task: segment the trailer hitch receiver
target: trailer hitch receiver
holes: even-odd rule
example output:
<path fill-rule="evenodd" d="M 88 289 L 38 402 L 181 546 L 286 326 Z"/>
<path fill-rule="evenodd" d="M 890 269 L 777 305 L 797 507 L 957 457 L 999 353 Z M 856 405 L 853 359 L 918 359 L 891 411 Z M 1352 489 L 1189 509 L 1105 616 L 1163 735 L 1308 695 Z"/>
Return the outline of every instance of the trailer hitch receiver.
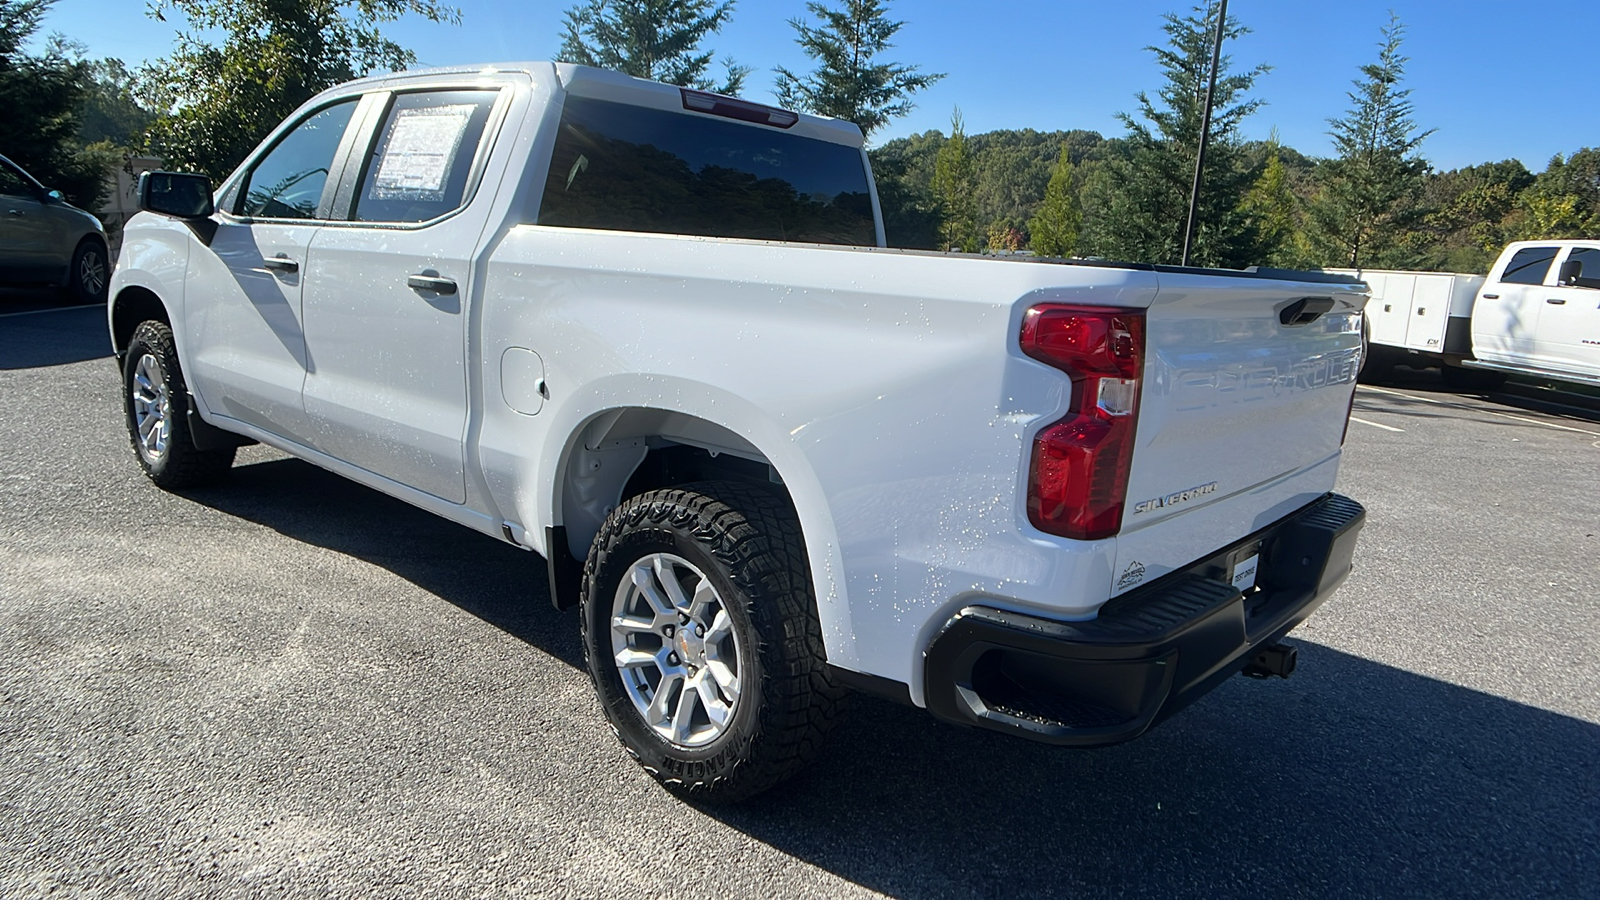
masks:
<path fill-rule="evenodd" d="M 1251 660 L 1241 672 L 1248 677 L 1261 679 L 1273 676 L 1288 678 L 1295 670 L 1297 663 L 1297 648 L 1282 642 L 1258 648 Z"/>

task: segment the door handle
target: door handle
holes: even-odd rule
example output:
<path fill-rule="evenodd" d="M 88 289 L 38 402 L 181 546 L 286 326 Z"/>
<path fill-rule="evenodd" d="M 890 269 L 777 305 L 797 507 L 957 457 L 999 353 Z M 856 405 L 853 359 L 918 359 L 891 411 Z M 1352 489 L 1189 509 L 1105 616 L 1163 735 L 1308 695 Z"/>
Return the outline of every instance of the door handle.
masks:
<path fill-rule="evenodd" d="M 1547 298 L 1546 302 L 1549 304 L 1558 305 L 1564 305 L 1567 301 L 1561 298 Z"/>
<path fill-rule="evenodd" d="M 1500 299 L 1500 294 L 1484 294 L 1481 299 L 1490 300 L 1495 300 Z"/>
<path fill-rule="evenodd" d="M 417 290 L 433 292 L 446 295 L 454 295 L 457 291 L 457 285 L 454 280 L 443 277 L 421 274 L 414 274 L 407 277 L 407 286 Z"/>
<path fill-rule="evenodd" d="M 293 273 L 298 271 L 299 265 L 297 261 L 289 258 L 283 254 L 279 254 L 273 257 L 263 259 L 263 267 L 273 270 L 288 273 Z"/>
<path fill-rule="evenodd" d="M 23 217 L 25 214 L 23 210 L 17 209 L 8 209 L 8 215 L 14 217 Z"/>

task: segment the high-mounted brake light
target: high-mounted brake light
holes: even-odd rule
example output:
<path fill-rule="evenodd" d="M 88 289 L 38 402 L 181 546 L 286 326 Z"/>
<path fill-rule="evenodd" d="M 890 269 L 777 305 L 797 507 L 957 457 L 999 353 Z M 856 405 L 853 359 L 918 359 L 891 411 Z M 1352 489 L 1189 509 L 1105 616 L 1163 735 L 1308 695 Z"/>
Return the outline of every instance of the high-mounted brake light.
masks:
<path fill-rule="evenodd" d="M 798 122 L 800 116 L 793 112 L 707 92 L 680 88 L 683 106 L 686 109 L 784 129 L 790 128 Z"/>
<path fill-rule="evenodd" d="M 1072 539 L 1094 540 L 1112 536 L 1120 530 L 1131 465 L 1144 355 L 1144 311 L 1048 304 L 1034 307 L 1025 314 L 1020 341 L 1022 352 L 1066 373 L 1071 379 L 1070 415 L 1042 430 L 1034 440 L 1027 497 L 1030 522 L 1043 531 Z"/>

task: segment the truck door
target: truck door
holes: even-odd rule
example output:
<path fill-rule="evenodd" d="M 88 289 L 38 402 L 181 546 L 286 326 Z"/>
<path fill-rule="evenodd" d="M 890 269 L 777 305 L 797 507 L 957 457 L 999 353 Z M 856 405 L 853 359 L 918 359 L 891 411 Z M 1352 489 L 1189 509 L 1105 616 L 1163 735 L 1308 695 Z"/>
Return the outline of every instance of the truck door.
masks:
<path fill-rule="evenodd" d="M 1474 355 L 1485 361 L 1512 364 L 1537 364 L 1535 333 L 1541 308 L 1544 304 L 1544 283 L 1560 250 L 1557 246 L 1537 245 L 1518 248 L 1510 259 L 1494 270 L 1483 288 L 1472 314 L 1472 344 Z"/>
<path fill-rule="evenodd" d="M 486 227 L 495 185 L 478 186 L 490 142 L 485 138 L 504 85 L 477 83 L 471 87 L 397 92 L 386 97 L 362 164 L 348 167 L 347 185 L 340 190 L 349 215 L 319 232 L 312 245 L 304 299 L 307 354 L 314 362 L 304 384 L 304 407 L 317 434 L 317 446 L 337 458 L 451 502 L 465 502 L 464 438 L 467 420 L 467 325 L 476 253 Z"/>
<path fill-rule="evenodd" d="M 187 272 L 184 316 L 191 358 L 184 360 L 191 387 L 197 391 L 210 410 L 300 442 L 308 442 L 300 393 L 310 365 L 302 325 L 301 294 L 309 243 L 327 217 L 334 187 L 328 178 L 360 100 L 354 96 L 311 111 L 253 161 L 225 197 L 214 219 L 215 229 L 205 246 L 194 245 Z"/>
<path fill-rule="evenodd" d="M 1537 327 L 1537 355 L 1550 368 L 1600 377 L 1600 247 L 1570 247 L 1558 258 L 1552 285 L 1545 286 L 1540 292 L 1543 301 Z"/>

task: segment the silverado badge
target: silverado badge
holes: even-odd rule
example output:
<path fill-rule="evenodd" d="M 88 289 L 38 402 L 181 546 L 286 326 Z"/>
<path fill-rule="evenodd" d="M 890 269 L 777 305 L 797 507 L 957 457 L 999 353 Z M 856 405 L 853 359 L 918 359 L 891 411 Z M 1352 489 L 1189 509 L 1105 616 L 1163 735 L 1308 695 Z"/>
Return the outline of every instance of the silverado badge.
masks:
<path fill-rule="evenodd" d="M 1214 493 L 1217 487 L 1218 483 L 1214 481 L 1209 483 L 1163 496 L 1144 501 L 1136 504 L 1133 510 L 1134 514 L 1148 512 L 1191 500 L 1195 498 Z"/>

